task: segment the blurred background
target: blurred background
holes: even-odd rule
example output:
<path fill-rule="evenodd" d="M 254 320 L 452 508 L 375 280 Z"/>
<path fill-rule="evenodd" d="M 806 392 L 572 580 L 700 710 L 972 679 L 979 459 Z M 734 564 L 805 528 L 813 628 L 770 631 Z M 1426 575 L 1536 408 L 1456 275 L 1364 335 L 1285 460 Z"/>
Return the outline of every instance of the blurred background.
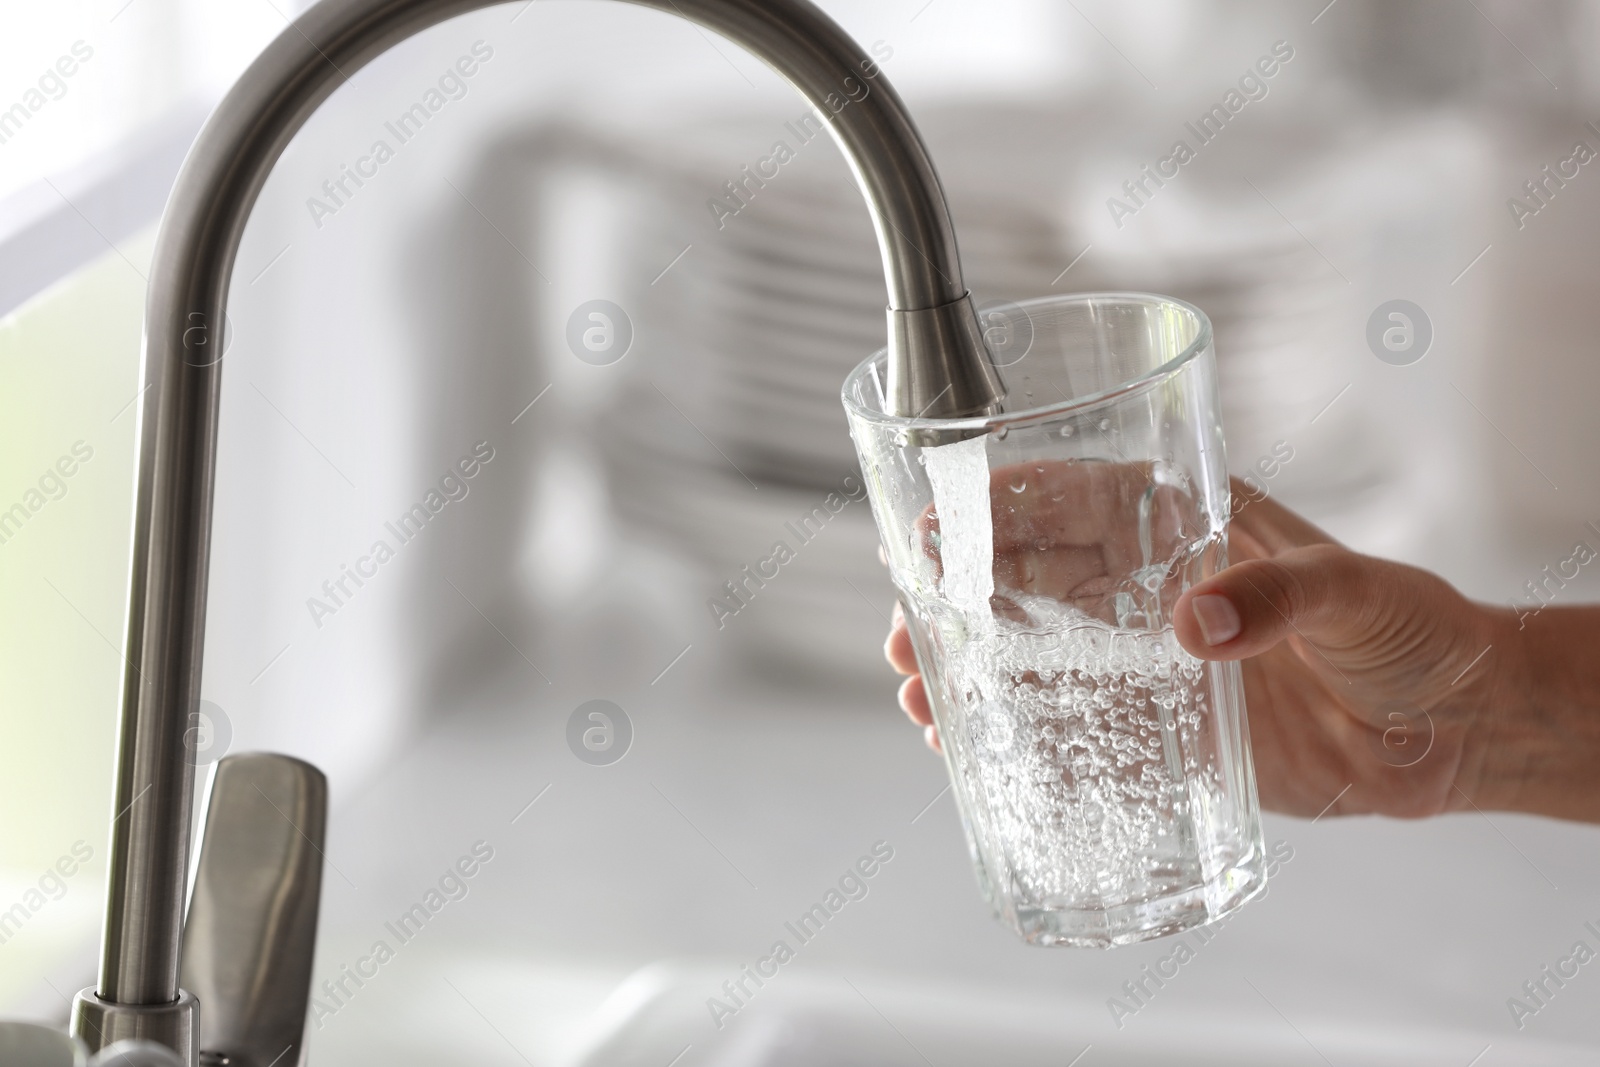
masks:
<path fill-rule="evenodd" d="M 484 9 L 410 39 L 349 79 L 287 148 L 249 221 L 232 280 L 204 684 L 206 751 L 284 750 L 322 766 L 334 791 L 317 980 L 336 979 L 475 842 L 495 851 L 470 888 L 352 995 L 327 996 L 311 1031 L 314 1063 L 1221 1063 L 1584 1063 L 1600 1052 L 1600 977 L 1581 972 L 1520 1026 L 1506 1002 L 1600 923 L 1600 842 L 1594 829 L 1490 812 L 1432 821 L 1268 818 L 1267 838 L 1292 850 L 1267 899 L 1246 909 L 1130 1019 L 1107 1004 L 1172 950 L 1163 941 L 1101 955 L 1026 949 L 990 920 L 975 888 L 943 769 L 900 718 L 880 648 L 892 599 L 865 503 L 848 504 L 731 618 L 710 604 L 855 470 L 837 387 L 883 337 L 884 288 L 867 215 L 836 148 L 806 128 L 807 105 L 757 61 L 682 21 L 625 5 L 542 0 Z M 1118 287 L 1169 293 L 1196 302 L 1215 322 L 1230 465 L 1356 548 L 1429 567 L 1484 601 L 1531 606 L 1527 584 L 1600 537 L 1600 380 L 1591 309 L 1600 287 L 1600 174 L 1574 151 L 1600 152 L 1600 6 L 1575 0 L 1186 0 L 830 0 L 822 5 L 876 56 L 917 117 L 944 177 L 974 295 L 985 302 Z M 0 536 L 0 912 L 75 848 L 92 857 L 0 944 L 0 1014 L 59 1020 L 97 965 L 127 571 L 142 299 L 156 222 L 183 152 L 222 91 L 304 5 L 284 0 L 83 0 L 0 11 L 0 511 L 22 503 L 27 517 Z M 878 841 L 895 851 L 871 888 L 721 1029 L 705 1006 Z M 595 766 L 567 743 L 574 710 L 598 698 L 630 725 L 624 759 Z M 1398 355 L 1369 344 L 1369 321 L 1393 299 L 1417 305 L 1432 340 Z M 482 467 L 412 541 L 389 529 L 475 449 Z M 1279 62 L 1203 146 L 1191 129 L 1269 55 Z M 1199 152 L 1162 186 L 1128 192 L 1181 138 Z M 793 157 L 740 200 L 728 192 L 781 141 Z M 392 124 L 432 91 L 443 101 L 403 143 Z M 1594 599 L 1596 575 L 1586 568 L 1558 598 Z M 440 81 L 465 56 L 474 74 Z"/>

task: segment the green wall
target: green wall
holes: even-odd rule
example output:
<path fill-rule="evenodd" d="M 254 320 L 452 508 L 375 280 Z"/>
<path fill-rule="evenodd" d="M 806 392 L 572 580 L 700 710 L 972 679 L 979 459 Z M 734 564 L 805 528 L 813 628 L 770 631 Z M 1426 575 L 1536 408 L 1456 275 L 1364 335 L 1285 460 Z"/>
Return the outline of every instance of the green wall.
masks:
<path fill-rule="evenodd" d="M 38 905 L 20 930 L 0 928 L 0 1011 L 50 992 L 44 980 L 60 974 L 98 932 L 101 918 L 129 551 L 138 361 L 145 281 L 153 234 L 129 240 L 0 321 L 0 719 L 0 916 L 18 903 Z M 43 876 L 81 841 L 93 858 L 59 882 Z"/>

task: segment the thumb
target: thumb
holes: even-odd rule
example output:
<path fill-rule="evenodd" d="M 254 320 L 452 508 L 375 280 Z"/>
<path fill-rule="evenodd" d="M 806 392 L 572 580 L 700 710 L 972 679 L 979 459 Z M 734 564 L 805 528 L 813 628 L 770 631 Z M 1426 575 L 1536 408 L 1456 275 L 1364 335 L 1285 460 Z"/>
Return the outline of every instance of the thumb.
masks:
<path fill-rule="evenodd" d="M 1287 550 L 1271 558 L 1243 561 L 1192 587 L 1174 606 L 1174 627 L 1178 640 L 1192 655 L 1209 660 L 1237 660 L 1261 654 L 1290 636 L 1298 636 L 1324 652 L 1357 653 L 1366 644 L 1392 634 L 1417 612 L 1439 607 L 1439 593 L 1454 593 L 1444 582 L 1422 571 L 1355 553 L 1335 544 L 1320 544 Z"/>

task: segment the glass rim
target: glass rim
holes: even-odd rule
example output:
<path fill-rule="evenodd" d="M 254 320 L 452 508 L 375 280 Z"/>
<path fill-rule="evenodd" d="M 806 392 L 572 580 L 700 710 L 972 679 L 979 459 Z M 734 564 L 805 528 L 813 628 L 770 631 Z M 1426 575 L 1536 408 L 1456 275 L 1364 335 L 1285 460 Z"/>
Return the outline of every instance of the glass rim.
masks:
<path fill-rule="evenodd" d="M 1136 291 L 1101 291 L 1041 297 L 1011 303 L 1026 313 L 1030 308 L 1088 303 L 1092 301 L 1114 301 L 1145 306 L 1168 306 L 1181 309 L 1195 317 L 1198 328 L 1195 335 L 1184 349 L 1144 374 L 1088 395 L 1016 411 L 1006 411 L 990 416 L 971 416 L 949 419 L 896 416 L 859 405 L 850 394 L 852 385 L 865 376 L 887 351 L 886 347 L 875 351 L 849 372 L 841 388 L 841 399 L 848 413 L 853 417 L 884 426 L 932 428 L 944 431 L 987 432 L 992 429 L 1054 417 L 1099 406 L 1157 386 L 1181 370 L 1212 343 L 1212 327 L 1208 316 L 1192 303 L 1173 297 Z"/>

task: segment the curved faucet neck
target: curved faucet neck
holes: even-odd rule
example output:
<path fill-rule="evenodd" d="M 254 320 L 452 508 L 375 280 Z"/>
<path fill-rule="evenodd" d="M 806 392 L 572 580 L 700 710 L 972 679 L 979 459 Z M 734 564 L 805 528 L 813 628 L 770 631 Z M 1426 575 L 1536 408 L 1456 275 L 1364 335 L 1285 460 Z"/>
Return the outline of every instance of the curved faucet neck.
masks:
<path fill-rule="evenodd" d="M 259 192 L 282 150 L 313 111 L 360 67 L 398 42 L 438 22 L 486 6 L 494 0 L 323 0 L 282 33 L 246 71 L 206 124 L 182 169 L 161 226 L 147 299 L 134 542 L 115 802 L 105 938 L 98 989 L 102 1010 L 137 1005 L 146 1014 L 177 999 L 193 773 L 185 734 L 199 697 L 226 302 L 238 243 Z M 747 48 L 791 82 L 824 115 L 868 202 L 879 241 L 889 295 L 890 407 L 899 415 L 954 417 L 989 412 L 1002 396 L 964 285 L 951 221 L 936 171 L 903 103 L 871 56 L 807 0 L 630 0 L 690 20 Z"/>

